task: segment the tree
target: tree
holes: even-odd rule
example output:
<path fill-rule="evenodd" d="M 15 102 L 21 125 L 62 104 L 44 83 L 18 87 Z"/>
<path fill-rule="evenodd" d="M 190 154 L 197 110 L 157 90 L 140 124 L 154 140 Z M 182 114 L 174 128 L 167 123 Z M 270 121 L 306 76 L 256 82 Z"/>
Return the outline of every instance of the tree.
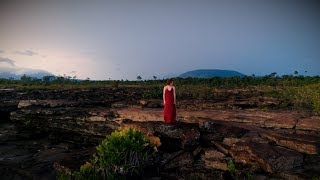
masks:
<path fill-rule="evenodd" d="M 51 81 L 55 80 L 55 76 L 44 76 L 42 79 L 42 81 L 46 84 L 50 83 Z"/>
<path fill-rule="evenodd" d="M 295 70 L 294 73 L 294 75 L 298 76 L 297 75 L 299 74 L 297 70 Z"/>
<path fill-rule="evenodd" d="M 142 77 L 141 76 L 137 76 L 137 80 L 142 80 Z"/>
<path fill-rule="evenodd" d="M 276 77 L 276 74 L 278 73 L 274 72 L 269 75 L 271 77 Z"/>
<path fill-rule="evenodd" d="M 155 76 L 153 76 L 153 79 L 156 80 L 158 78 Z"/>
<path fill-rule="evenodd" d="M 21 76 L 20 80 L 24 82 L 31 82 L 32 81 L 32 77 L 28 76 L 25 74 L 22 75 L 24 76 Z"/>

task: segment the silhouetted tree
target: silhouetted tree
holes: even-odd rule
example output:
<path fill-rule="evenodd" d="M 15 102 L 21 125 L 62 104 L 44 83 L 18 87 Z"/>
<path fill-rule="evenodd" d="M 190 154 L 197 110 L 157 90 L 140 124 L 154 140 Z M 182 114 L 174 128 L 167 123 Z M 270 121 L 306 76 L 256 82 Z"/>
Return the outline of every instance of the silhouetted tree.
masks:
<path fill-rule="evenodd" d="M 137 76 L 137 80 L 142 80 L 142 77 L 141 76 Z"/>
<path fill-rule="evenodd" d="M 276 77 L 276 74 L 278 73 L 274 72 L 269 75 L 271 77 Z"/>

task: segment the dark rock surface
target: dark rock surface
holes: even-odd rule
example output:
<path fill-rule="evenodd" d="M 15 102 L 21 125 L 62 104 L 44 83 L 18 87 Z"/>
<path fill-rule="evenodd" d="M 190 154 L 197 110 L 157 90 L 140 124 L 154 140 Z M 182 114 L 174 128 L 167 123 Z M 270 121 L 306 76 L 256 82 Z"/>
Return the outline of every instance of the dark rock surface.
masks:
<path fill-rule="evenodd" d="M 38 134 L 31 132 L 23 131 L 18 131 L 14 124 L 10 123 L 0 123 L 0 175 L 2 180 L 12 179 L 16 180 L 35 179 L 56 179 L 57 173 L 53 166 L 54 162 L 61 160 L 72 155 L 74 151 L 83 151 L 87 148 L 83 147 L 75 146 L 74 144 L 59 142 L 53 142 L 48 139 L 48 136 L 44 134 Z M 86 157 L 82 154 L 78 158 L 77 164 L 78 163 L 86 159 Z"/>
<path fill-rule="evenodd" d="M 153 178 L 172 179 L 229 179 L 235 178 L 242 179 L 249 175 L 255 179 L 260 178 L 309 179 L 320 176 L 320 165 L 319 148 L 320 138 L 318 116 L 297 112 L 265 112 L 246 108 L 277 105 L 277 100 L 252 96 L 257 92 L 241 92 L 241 97 L 230 98 L 230 96 L 236 96 L 236 92 L 215 92 L 217 99 L 213 101 L 191 100 L 183 100 L 178 107 L 178 117 L 180 121 L 174 126 L 162 123 L 162 100 L 153 99 L 141 100 L 143 92 L 141 89 L 120 89 L 72 90 L 34 90 L 26 92 L 12 90 L 8 91 L 0 91 L 0 173 L 1 179 L 55 179 L 57 171 L 72 171 L 76 170 L 89 159 L 96 146 L 105 136 L 115 130 L 134 128 L 143 132 L 158 149 L 161 156 L 161 164 L 158 172 Z M 228 170 L 228 162 L 234 162 L 238 173 L 231 175 Z M 229 107 L 231 109 L 217 110 L 217 107 Z"/>

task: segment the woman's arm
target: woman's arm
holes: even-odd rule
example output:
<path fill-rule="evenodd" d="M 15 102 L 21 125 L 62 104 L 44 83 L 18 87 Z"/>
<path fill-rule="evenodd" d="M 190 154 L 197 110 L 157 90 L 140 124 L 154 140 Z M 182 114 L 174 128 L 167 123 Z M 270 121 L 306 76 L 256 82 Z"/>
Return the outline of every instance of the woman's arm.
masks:
<path fill-rule="evenodd" d="M 174 104 L 176 104 L 176 92 L 175 87 L 173 87 L 174 93 Z"/>
<path fill-rule="evenodd" d="M 165 93 L 166 85 L 163 89 L 163 103 L 165 106 Z"/>

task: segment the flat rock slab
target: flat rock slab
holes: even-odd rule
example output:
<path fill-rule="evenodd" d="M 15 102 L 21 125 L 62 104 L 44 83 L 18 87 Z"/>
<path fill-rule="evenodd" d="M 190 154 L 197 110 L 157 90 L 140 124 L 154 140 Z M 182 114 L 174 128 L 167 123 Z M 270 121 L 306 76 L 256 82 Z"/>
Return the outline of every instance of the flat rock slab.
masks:
<path fill-rule="evenodd" d="M 320 132 L 320 117 L 318 116 L 312 116 L 314 117 L 306 118 L 299 120 L 296 126 L 296 129 L 299 130 L 305 130 L 316 131 Z"/>
<path fill-rule="evenodd" d="M 154 128 L 154 135 L 158 136 L 161 140 L 161 144 L 160 148 L 168 150 L 177 150 L 181 149 L 188 150 L 193 150 L 197 148 L 199 144 L 200 134 L 198 127 L 196 124 L 179 124 L 175 126 L 174 125 L 164 124 L 156 124 Z"/>
<path fill-rule="evenodd" d="M 116 112 L 119 116 L 119 118 L 124 119 L 128 119 L 136 121 L 156 121 L 163 120 L 163 110 L 159 109 L 143 108 L 127 108 L 123 109 L 119 109 L 115 110 Z"/>
<path fill-rule="evenodd" d="M 318 154 L 320 151 L 320 138 L 318 137 L 308 136 L 304 135 L 288 134 L 283 134 L 275 133 L 264 131 L 265 132 L 260 132 L 260 135 L 265 138 L 276 143 L 277 144 L 302 153 L 309 154 Z"/>
<path fill-rule="evenodd" d="M 242 123 L 259 127 L 270 128 L 293 129 L 312 131 L 320 131 L 320 125 L 319 121 L 320 117 L 317 116 L 309 118 L 300 119 L 299 116 L 300 116 L 298 112 L 267 112 L 256 110 L 203 110 L 199 111 L 182 109 L 177 109 L 178 120 L 185 122 L 192 123 L 202 123 L 203 120 L 211 120 Z M 114 109 L 114 110 L 119 116 L 120 119 L 130 119 L 136 121 L 163 121 L 163 108 L 140 108 L 128 107 L 130 108 Z"/>
<path fill-rule="evenodd" d="M 182 152 L 184 153 L 180 154 L 163 166 L 164 169 L 167 170 L 175 169 L 185 167 L 192 167 L 192 165 L 194 161 L 194 159 L 191 153 L 187 152 Z"/>
<path fill-rule="evenodd" d="M 268 144 L 264 143 L 244 142 L 238 142 L 231 147 L 230 154 L 234 158 L 236 162 L 246 164 L 257 164 L 265 171 L 271 173 L 290 170 L 296 167 L 301 166 L 303 162 L 303 158 L 302 154 L 298 153 L 298 152 L 281 147 L 277 146 L 272 146 Z"/>
<path fill-rule="evenodd" d="M 204 149 L 204 153 L 202 157 L 201 157 L 202 159 L 205 163 L 205 167 L 209 169 L 217 169 L 225 171 L 228 169 L 227 164 L 225 160 L 226 155 L 214 149 L 210 148 L 211 149 Z"/>

